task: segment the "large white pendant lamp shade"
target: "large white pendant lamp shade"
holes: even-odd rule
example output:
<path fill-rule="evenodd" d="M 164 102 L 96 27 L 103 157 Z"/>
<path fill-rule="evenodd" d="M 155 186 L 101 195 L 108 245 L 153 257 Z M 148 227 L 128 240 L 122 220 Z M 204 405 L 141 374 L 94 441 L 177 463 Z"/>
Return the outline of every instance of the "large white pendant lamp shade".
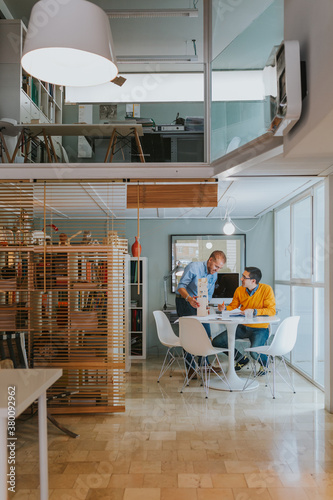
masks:
<path fill-rule="evenodd" d="M 54 84 L 68 86 L 85 86 L 96 85 L 108 82 L 114 79 L 118 74 L 109 20 L 105 12 L 99 7 L 85 0 L 59 0 L 51 2 L 47 0 L 39 0 L 32 9 L 21 63 L 26 72 L 35 77 Z"/>

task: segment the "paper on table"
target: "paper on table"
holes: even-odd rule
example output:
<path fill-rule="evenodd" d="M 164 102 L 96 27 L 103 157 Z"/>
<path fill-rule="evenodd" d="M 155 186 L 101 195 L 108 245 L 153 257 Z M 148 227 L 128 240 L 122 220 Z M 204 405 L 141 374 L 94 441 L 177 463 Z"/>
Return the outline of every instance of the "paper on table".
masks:
<path fill-rule="evenodd" d="M 213 319 L 217 319 L 218 315 L 212 314 L 210 314 L 206 316 L 195 316 L 195 318 L 201 321 L 206 320 L 204 321 L 209 321 Z"/>

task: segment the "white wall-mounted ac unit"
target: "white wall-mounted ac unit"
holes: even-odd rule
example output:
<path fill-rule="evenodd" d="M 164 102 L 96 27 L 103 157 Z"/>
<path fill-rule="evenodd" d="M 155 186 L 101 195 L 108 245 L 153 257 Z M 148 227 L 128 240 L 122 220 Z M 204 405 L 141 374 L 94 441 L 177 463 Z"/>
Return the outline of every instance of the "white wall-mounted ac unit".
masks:
<path fill-rule="evenodd" d="M 283 41 L 276 53 L 275 60 L 277 83 L 276 109 L 275 116 L 271 123 L 270 130 L 277 136 L 286 135 L 299 119 L 301 114 L 302 104 L 301 72 L 300 53 L 299 41 Z"/>

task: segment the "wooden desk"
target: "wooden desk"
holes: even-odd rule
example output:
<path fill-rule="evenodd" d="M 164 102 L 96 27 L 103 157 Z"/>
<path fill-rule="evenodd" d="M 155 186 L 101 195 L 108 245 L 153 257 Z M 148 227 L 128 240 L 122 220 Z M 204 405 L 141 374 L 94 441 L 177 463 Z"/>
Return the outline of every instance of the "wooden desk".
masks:
<path fill-rule="evenodd" d="M 44 139 L 49 161 L 51 163 L 53 158 L 55 162 L 58 162 L 53 143 L 52 136 L 83 136 L 95 138 L 100 137 L 110 137 L 110 138 L 104 162 L 112 162 L 116 146 L 117 140 L 125 140 L 130 137 L 134 136 L 139 153 L 140 161 L 145 162 L 143 151 L 139 137 L 143 135 L 142 125 L 140 124 L 126 122 L 109 124 L 54 124 L 46 123 L 13 125 L 7 122 L 2 121 L 0 124 L 0 138 L 9 163 L 13 163 L 21 142 L 23 135 L 25 138 L 25 163 L 30 147 L 31 139 L 42 136 Z M 14 136 L 19 135 L 15 151 L 12 157 L 9 155 L 4 135 Z"/>
<path fill-rule="evenodd" d="M 9 387 L 15 387 L 15 406 L 10 405 L 10 409 L 15 408 L 16 418 L 30 405 L 38 398 L 39 451 L 40 483 L 40 500 L 48 500 L 48 461 L 47 438 L 47 420 L 46 397 L 46 391 L 62 374 L 62 369 L 7 369 L 1 370 L 0 383 L 0 496 L 1 500 L 9 498 L 8 494 L 7 471 L 7 462 L 8 464 L 7 449 L 10 457 L 13 457 L 10 446 L 11 442 L 17 456 L 17 449 L 15 435 L 7 438 Z M 19 465 L 15 459 L 15 476 L 16 478 L 19 469 Z"/>

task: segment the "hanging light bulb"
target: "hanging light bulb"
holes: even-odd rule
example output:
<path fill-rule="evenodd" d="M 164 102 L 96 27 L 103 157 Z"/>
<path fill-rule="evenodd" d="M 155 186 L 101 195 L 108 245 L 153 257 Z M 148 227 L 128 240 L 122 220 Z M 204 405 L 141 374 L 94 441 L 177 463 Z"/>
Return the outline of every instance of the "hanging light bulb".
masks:
<path fill-rule="evenodd" d="M 223 226 L 223 231 L 225 235 L 232 235 L 235 231 L 235 227 L 229 216 L 227 219 L 227 221 Z"/>
<path fill-rule="evenodd" d="M 222 230 L 225 235 L 230 235 L 234 234 L 235 230 L 235 226 L 231 220 L 230 215 L 230 214 L 233 210 L 235 206 L 235 199 L 231 197 L 228 197 L 226 201 L 225 215 L 224 218 L 225 223 L 224 224 Z"/>

